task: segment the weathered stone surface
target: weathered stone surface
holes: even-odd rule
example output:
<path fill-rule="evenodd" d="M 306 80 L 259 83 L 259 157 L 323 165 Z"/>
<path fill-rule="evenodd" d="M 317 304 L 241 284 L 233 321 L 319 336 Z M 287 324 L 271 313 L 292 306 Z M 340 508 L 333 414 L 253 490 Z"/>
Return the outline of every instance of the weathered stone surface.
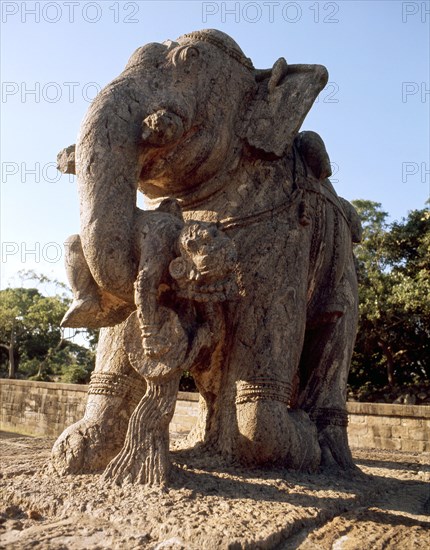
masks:
<path fill-rule="evenodd" d="M 281 57 L 270 70 L 257 70 L 232 39 L 219 31 L 209 30 L 187 34 L 174 41 L 144 46 L 135 51 L 123 72 L 95 98 L 82 124 L 75 154 L 81 209 L 81 232 L 69 240 L 68 275 L 76 298 L 62 323 L 66 326 L 105 326 L 85 419 L 65 432 L 54 448 L 53 462 L 59 471 L 80 472 L 106 466 L 115 450 L 123 447 L 104 473 L 118 482 L 131 481 L 166 483 L 169 467 L 167 425 L 173 413 L 178 378 L 182 370 L 191 370 L 203 399 L 196 427 L 188 439 L 201 453 L 208 451 L 247 465 L 275 464 L 299 470 L 315 470 L 324 467 L 347 470 L 355 468 L 347 443 L 346 384 L 357 323 L 357 284 L 351 243 L 360 239 L 360 222 L 350 203 L 338 197 L 329 180 L 330 162 L 322 139 L 313 132 L 299 132 L 301 123 L 328 79 L 326 68 L 318 65 L 289 65 Z M 127 435 L 123 428 L 111 429 L 103 410 L 130 419 Z M 133 387 L 136 401 L 115 385 L 116 377 Z M 141 211 L 136 206 L 136 192 L 142 191 L 151 210 Z"/>
<path fill-rule="evenodd" d="M 75 145 L 71 145 L 58 153 L 57 158 L 57 169 L 61 172 L 65 174 L 76 174 L 75 151 Z"/>

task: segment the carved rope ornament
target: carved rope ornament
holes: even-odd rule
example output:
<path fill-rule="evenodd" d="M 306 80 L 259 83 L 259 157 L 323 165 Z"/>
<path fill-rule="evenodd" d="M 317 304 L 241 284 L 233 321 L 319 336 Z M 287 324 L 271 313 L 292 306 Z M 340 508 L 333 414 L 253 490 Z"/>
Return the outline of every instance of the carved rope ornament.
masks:
<path fill-rule="evenodd" d="M 290 383 L 284 382 L 274 379 L 269 379 L 255 379 L 248 381 L 238 381 L 236 389 L 236 399 L 235 401 L 237 405 L 244 403 L 259 401 L 277 401 L 289 405 L 292 391 L 292 387 Z"/>
<path fill-rule="evenodd" d="M 348 414 L 345 409 L 337 408 L 321 407 L 319 408 L 315 408 L 310 412 L 310 417 L 316 424 L 318 428 L 322 428 L 330 425 L 334 426 L 338 426 L 345 427 L 348 425 Z"/>
<path fill-rule="evenodd" d="M 142 383 L 142 379 L 140 376 L 132 374 L 127 377 L 119 374 L 104 372 L 103 373 L 93 372 L 91 376 L 89 387 L 88 394 L 93 394 L 104 395 L 123 398 L 128 395 L 137 402 L 141 399 L 142 393 L 136 386 L 137 382 Z"/>

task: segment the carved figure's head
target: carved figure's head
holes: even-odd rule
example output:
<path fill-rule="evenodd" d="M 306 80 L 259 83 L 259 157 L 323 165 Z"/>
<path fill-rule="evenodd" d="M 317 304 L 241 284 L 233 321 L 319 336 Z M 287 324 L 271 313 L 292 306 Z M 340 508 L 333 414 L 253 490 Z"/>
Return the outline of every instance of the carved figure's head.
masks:
<path fill-rule="evenodd" d="M 237 255 L 233 241 L 228 237 L 214 224 L 193 221 L 186 223 L 179 236 L 177 244 L 178 257 L 170 263 L 169 272 L 178 285 L 178 296 L 203 302 L 212 301 L 223 301 L 239 294 L 236 271 L 237 263 Z"/>

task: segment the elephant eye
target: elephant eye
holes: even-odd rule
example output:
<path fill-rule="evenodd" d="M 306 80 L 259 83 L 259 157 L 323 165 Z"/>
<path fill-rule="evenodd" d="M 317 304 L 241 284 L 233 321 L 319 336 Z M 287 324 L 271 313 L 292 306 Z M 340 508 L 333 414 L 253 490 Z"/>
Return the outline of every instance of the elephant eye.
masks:
<path fill-rule="evenodd" d="M 188 239 L 187 239 L 186 243 L 185 243 L 188 250 L 192 253 L 196 253 L 198 248 L 198 246 L 195 240 L 196 239 L 190 238 Z"/>
<path fill-rule="evenodd" d="M 191 61 L 191 60 L 199 57 L 199 51 L 196 47 L 192 46 L 189 46 L 184 49 L 180 54 L 181 60 L 186 61 Z"/>
<path fill-rule="evenodd" d="M 181 46 L 174 49 L 169 56 L 174 66 L 175 66 L 189 62 L 199 57 L 200 53 L 197 47 L 193 46 Z"/>

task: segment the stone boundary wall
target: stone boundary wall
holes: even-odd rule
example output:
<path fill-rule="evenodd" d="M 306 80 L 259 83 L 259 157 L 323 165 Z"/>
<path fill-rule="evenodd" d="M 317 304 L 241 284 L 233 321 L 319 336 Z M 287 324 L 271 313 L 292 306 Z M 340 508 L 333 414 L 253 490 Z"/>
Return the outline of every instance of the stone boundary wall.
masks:
<path fill-rule="evenodd" d="M 351 447 L 364 448 L 371 448 L 412 452 L 430 452 L 430 407 L 426 406 L 349 402 L 347 406 L 349 417 L 348 437 Z"/>
<path fill-rule="evenodd" d="M 0 430 L 15 431 L 30 435 L 56 437 L 68 426 L 83 416 L 88 386 L 82 385 L 0 379 Z M 347 406 L 349 417 L 348 435 L 351 447 L 370 448 L 416 452 L 430 451 L 430 407 L 422 406 L 349 402 Z M 194 393 L 180 392 L 170 430 L 175 433 L 188 432 L 196 421 L 198 405 L 198 395 Z"/>
<path fill-rule="evenodd" d="M 18 380 L 0 379 L 0 430 L 13 431 L 29 435 L 57 437 L 65 428 L 83 417 L 84 413 L 88 386 L 84 385 Z M 196 420 L 198 407 L 198 393 L 180 392 L 171 426 L 171 430 L 178 433 L 187 432 L 192 428 Z"/>
<path fill-rule="evenodd" d="M 64 428 L 82 417 L 84 413 L 88 386 L 84 385 L 0 379 L 0 429 L 8 431 L 16 431 L 20 433 L 31 435 L 56 437 L 62 432 Z"/>

